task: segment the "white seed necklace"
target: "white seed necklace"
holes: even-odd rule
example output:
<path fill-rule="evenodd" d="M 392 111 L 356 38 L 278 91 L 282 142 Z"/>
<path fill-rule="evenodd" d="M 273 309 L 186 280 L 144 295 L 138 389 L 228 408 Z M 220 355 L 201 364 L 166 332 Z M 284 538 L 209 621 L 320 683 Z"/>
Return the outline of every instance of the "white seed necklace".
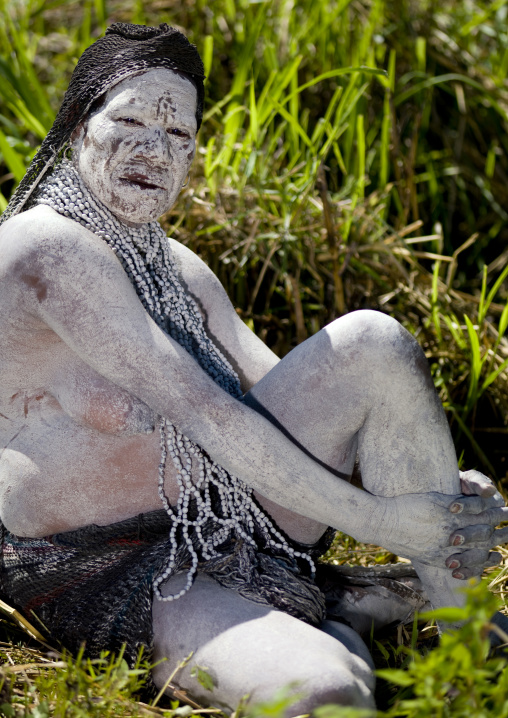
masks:
<path fill-rule="evenodd" d="M 294 550 L 270 519 L 259 507 L 253 498 L 252 489 L 212 460 L 198 445 L 185 436 L 167 420 L 161 417 L 159 423 L 161 442 L 161 455 L 158 484 L 161 501 L 172 522 L 169 538 L 170 552 L 166 567 L 154 581 L 154 591 L 159 600 L 172 601 L 184 595 L 192 586 L 200 559 L 208 560 L 220 555 L 217 548 L 234 535 L 257 547 L 254 534 L 260 535 L 266 547 L 281 550 L 290 557 L 306 559 L 313 574 L 316 567 L 308 554 Z M 105 240 L 120 260 L 144 307 L 160 328 L 187 350 L 218 385 L 238 400 L 243 400 L 238 376 L 230 364 L 206 334 L 201 314 L 194 300 L 187 295 L 180 282 L 167 237 L 158 222 L 152 222 L 136 227 L 129 227 L 118 220 L 86 187 L 71 162 L 65 158 L 42 183 L 35 198 L 35 203 L 48 205 L 61 214 L 79 223 Z M 185 587 L 176 593 L 164 597 L 161 592 L 161 585 L 176 572 L 178 547 L 184 543 L 192 559 Z M 175 507 L 171 506 L 164 489 L 166 463 L 168 452 L 177 471 L 179 497 Z M 207 538 L 202 535 L 206 523 Z M 210 521 L 214 530 L 209 531 Z"/>

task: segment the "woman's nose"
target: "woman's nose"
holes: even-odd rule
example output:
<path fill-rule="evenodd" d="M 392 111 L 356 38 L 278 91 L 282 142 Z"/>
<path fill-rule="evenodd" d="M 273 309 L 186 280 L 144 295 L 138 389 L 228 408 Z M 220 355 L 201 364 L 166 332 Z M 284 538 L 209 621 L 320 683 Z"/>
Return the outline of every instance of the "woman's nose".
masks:
<path fill-rule="evenodd" d="M 144 133 L 144 137 L 140 138 L 140 142 L 137 144 L 135 153 L 137 157 L 144 158 L 153 161 L 160 161 L 165 162 L 171 159 L 170 145 L 166 131 L 162 128 L 147 128 Z"/>

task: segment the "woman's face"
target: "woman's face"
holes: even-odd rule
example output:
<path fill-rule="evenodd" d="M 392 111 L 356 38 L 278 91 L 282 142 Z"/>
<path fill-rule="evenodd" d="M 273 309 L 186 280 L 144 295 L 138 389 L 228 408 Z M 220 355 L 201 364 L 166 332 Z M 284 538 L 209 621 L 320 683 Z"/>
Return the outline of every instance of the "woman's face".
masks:
<path fill-rule="evenodd" d="M 74 160 L 83 180 L 91 192 L 122 221 L 137 224 L 155 220 L 173 205 L 187 176 L 195 151 L 197 91 L 189 80 L 168 69 L 156 69 L 120 81 L 107 94 L 105 103 L 99 111 L 88 118 L 80 128 L 74 147 L 75 151 Z"/>

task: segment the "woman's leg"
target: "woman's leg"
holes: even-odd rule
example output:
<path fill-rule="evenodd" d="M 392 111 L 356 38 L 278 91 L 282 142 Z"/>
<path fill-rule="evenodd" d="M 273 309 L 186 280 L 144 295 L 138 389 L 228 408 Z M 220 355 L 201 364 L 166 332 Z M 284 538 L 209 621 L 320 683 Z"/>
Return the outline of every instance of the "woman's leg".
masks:
<path fill-rule="evenodd" d="M 246 398 L 250 405 L 268 417 L 318 460 L 345 478 L 350 475 L 358 451 L 363 484 L 368 492 L 385 497 L 434 491 L 451 495 L 460 494 L 459 475 L 455 452 L 445 415 L 434 388 L 425 356 L 413 337 L 394 320 L 378 312 L 364 310 L 349 314 L 333 322 L 313 337 L 297 347 L 252 388 Z M 455 590 L 464 586 L 445 566 L 433 567 L 414 562 L 433 606 L 462 604 L 465 596 Z M 316 538 L 309 529 L 308 541 Z"/>
<path fill-rule="evenodd" d="M 374 687 L 373 666 L 366 647 L 357 634 L 346 626 L 326 621 L 322 632 L 288 615 L 250 601 L 219 585 L 209 577 L 199 574 L 191 590 L 179 600 L 168 603 L 153 600 L 153 612 L 155 661 L 163 660 L 153 671 L 154 682 L 161 688 L 178 663 L 193 651 L 191 662 L 176 676 L 174 682 L 199 701 L 233 711 L 244 696 L 250 695 L 250 703 L 270 701 L 280 689 L 289 687 L 290 693 L 299 694 L 287 715 L 309 713 L 314 707 L 327 703 L 374 708 L 372 692 Z M 207 691 L 191 673 L 195 665 L 205 668 L 215 683 L 214 691 Z M 176 576 L 169 585 L 175 591 Z"/>
<path fill-rule="evenodd" d="M 291 352 L 250 391 L 245 400 L 254 408 L 267 416 L 313 456 L 336 472 L 339 480 L 349 478 L 358 451 L 363 482 L 367 491 L 383 496 L 435 491 L 452 495 L 460 493 L 459 475 L 454 449 L 444 413 L 435 392 L 424 355 L 412 337 L 395 321 L 377 312 L 359 311 L 337 320 Z M 185 597 L 170 603 L 153 602 L 155 657 L 169 659 L 154 670 L 154 679 L 159 686 L 183 658 L 194 650 L 192 662 L 178 675 L 177 684 L 204 701 L 233 708 L 244 694 L 251 693 L 253 702 L 269 699 L 280 687 L 296 680 L 307 697 L 298 702 L 298 712 L 305 712 L 322 703 L 333 702 L 351 705 L 372 705 L 372 678 L 364 644 L 352 631 L 338 624 L 324 624 L 322 633 L 297 620 L 244 599 L 201 575 Z M 416 566 L 435 606 L 461 602 L 462 595 L 455 596 L 454 589 L 462 584 L 444 567 Z M 194 664 L 208 668 L 218 686 L 210 695 L 189 673 Z M 309 520 L 299 523 L 300 540 L 312 543 L 323 527 Z"/>

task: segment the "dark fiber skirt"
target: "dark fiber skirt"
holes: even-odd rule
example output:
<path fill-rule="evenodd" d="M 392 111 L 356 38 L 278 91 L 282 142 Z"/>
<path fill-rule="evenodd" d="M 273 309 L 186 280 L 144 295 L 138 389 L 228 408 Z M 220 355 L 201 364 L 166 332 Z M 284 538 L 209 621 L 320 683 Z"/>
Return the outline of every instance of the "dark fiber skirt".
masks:
<path fill-rule="evenodd" d="M 144 657 L 150 660 L 153 646 L 152 615 L 153 581 L 165 567 L 170 551 L 168 536 L 172 524 L 164 510 L 158 510 L 104 527 L 94 525 L 42 538 L 22 538 L 3 530 L 0 590 L 6 601 L 18 608 L 33 625 L 46 635 L 50 643 L 64 647 L 75 655 L 84 642 L 87 656 L 96 657 L 105 649 L 116 653 L 124 646 L 126 661 L 133 666 L 142 647 Z M 257 550 L 240 539 L 233 539 L 220 547 L 220 557 L 200 563 L 199 570 L 209 575 L 222 585 L 253 601 L 273 607 L 314 625 L 319 625 L 325 616 L 324 596 L 305 572 L 305 564 L 264 548 Z M 190 564 L 188 549 L 182 548 L 178 555 L 177 572 L 186 570 Z M 324 552 L 330 539 L 329 532 L 310 552 L 314 557 Z M 310 550 L 292 542 L 296 550 Z"/>

